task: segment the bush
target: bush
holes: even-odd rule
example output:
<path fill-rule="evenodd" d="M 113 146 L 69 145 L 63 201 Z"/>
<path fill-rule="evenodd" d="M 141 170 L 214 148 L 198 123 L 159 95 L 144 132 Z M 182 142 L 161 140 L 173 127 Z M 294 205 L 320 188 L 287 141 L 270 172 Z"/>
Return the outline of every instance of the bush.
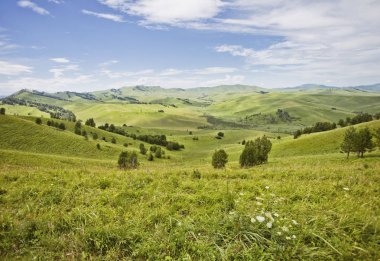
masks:
<path fill-rule="evenodd" d="M 212 157 L 212 166 L 215 168 L 219 168 L 217 169 L 224 168 L 225 166 L 225 165 L 228 161 L 228 156 L 226 152 L 222 149 L 215 151 Z"/>
<path fill-rule="evenodd" d="M 162 152 L 161 147 L 157 147 L 156 151 L 155 152 L 155 157 L 157 158 L 161 158 L 162 156 Z"/>
<path fill-rule="evenodd" d="M 0 115 L 5 115 L 6 111 L 6 109 L 4 108 L 0 108 Z"/>
<path fill-rule="evenodd" d="M 118 165 L 120 169 L 133 169 L 137 168 L 139 164 L 138 161 L 138 157 L 136 152 L 129 153 L 125 151 L 120 153 L 118 161 Z"/>
<path fill-rule="evenodd" d="M 101 148 L 99 142 L 96 146 L 99 151 Z"/>
<path fill-rule="evenodd" d="M 128 147 L 128 143 L 124 143 L 123 145 L 124 147 Z"/>
<path fill-rule="evenodd" d="M 60 123 L 58 127 L 59 129 L 64 130 L 66 129 L 66 127 L 64 123 Z"/>
<path fill-rule="evenodd" d="M 296 130 L 298 131 L 295 131 L 293 135 L 294 139 L 296 139 L 301 136 L 302 133 L 301 130 Z"/>
<path fill-rule="evenodd" d="M 224 133 L 222 132 L 218 132 L 217 136 L 222 137 L 224 137 Z"/>
<path fill-rule="evenodd" d="M 140 151 L 140 152 L 142 155 L 146 155 L 147 150 L 142 142 L 139 147 Z"/>
<path fill-rule="evenodd" d="M 93 118 L 89 118 L 91 119 L 87 119 L 85 123 L 85 125 L 93 127 L 96 127 L 96 124 Z"/>
<path fill-rule="evenodd" d="M 249 167 L 265 163 L 268 161 L 268 155 L 271 150 L 272 144 L 266 136 L 265 135 L 261 138 L 258 138 L 254 141 L 249 141 L 247 142 L 239 160 L 241 167 Z"/>
<path fill-rule="evenodd" d="M 111 143 L 116 144 L 116 140 L 114 136 L 113 138 L 112 136 Z"/>
<path fill-rule="evenodd" d="M 154 159 L 154 157 L 152 153 L 149 153 L 147 159 L 149 161 L 153 161 Z"/>
<path fill-rule="evenodd" d="M 41 118 L 36 118 L 35 122 L 37 122 L 35 123 L 41 125 L 42 123 L 42 122 Z"/>
<path fill-rule="evenodd" d="M 93 140 L 97 140 L 98 138 L 98 134 L 96 133 L 92 133 Z"/>

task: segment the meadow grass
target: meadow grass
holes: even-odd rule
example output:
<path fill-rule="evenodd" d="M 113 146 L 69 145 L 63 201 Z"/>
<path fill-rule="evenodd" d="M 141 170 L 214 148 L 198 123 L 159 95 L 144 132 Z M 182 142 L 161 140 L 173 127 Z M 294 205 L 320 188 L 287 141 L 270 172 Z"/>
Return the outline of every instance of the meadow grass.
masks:
<path fill-rule="evenodd" d="M 262 260 L 277 259 L 342 260 L 355 259 L 377 260 L 380 256 L 378 249 L 379 235 L 379 185 L 380 153 L 373 153 L 363 159 L 351 158 L 347 160 L 340 154 L 271 158 L 268 164 L 248 169 L 239 169 L 237 162 L 229 163 L 226 170 L 214 170 L 208 165 L 204 164 L 195 169 L 192 164 L 172 163 L 167 165 L 161 162 L 154 165 L 142 164 L 138 170 L 124 171 L 116 169 L 116 160 L 91 159 L 0 150 L 0 254 L 3 259 L 25 258 L 50 259 L 150 259 L 188 259 L 197 260 L 258 259 Z"/>

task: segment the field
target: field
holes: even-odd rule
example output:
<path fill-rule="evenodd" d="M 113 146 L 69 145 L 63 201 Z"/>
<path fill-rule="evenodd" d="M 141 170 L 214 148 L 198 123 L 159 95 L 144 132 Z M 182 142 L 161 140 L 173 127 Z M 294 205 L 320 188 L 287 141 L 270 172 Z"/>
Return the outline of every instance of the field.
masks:
<path fill-rule="evenodd" d="M 305 134 L 297 139 L 293 139 L 292 131 L 313 124 L 317 121 L 331 121 L 354 116 L 359 112 L 375 113 L 380 111 L 379 95 L 359 92 L 355 90 L 288 90 L 268 92 L 255 86 L 234 86 L 236 92 L 230 92 L 231 86 L 222 86 L 213 88 L 198 88 L 187 91 L 176 89 L 165 90 L 158 87 L 138 87 L 82 94 L 69 92 L 51 94 L 23 91 L 11 96 L 33 105 L 0 105 L 6 109 L 6 115 L 0 115 L 0 260 L 19 259 L 149 260 L 379 260 L 380 223 L 379 216 L 380 151 L 377 147 L 363 158 L 352 156 L 348 159 L 339 150 L 347 127 L 318 133 Z M 250 168 L 240 168 L 239 161 L 244 141 L 253 140 L 265 134 L 273 144 L 268 163 Z M 87 137 L 75 134 L 75 122 L 59 119 L 51 119 L 48 113 L 40 111 L 41 105 L 44 110 L 59 107 L 71 111 L 82 121 L 93 117 L 97 125 L 113 123 L 129 135 L 125 136 L 82 124 L 81 131 L 87 132 Z M 163 148 L 165 155 L 152 161 L 138 152 L 141 143 L 149 150 L 151 144 L 135 139 L 131 135 L 166 135 L 167 140 L 184 145 L 184 149 L 173 151 Z M 133 170 L 120 170 L 116 164 L 121 151 L 137 151 L 140 166 Z M 218 149 L 225 149 L 229 160 L 225 169 L 214 169 L 211 165 L 212 154 Z M 380 127 L 380 119 L 355 125 L 357 129 L 369 128 L 373 132 Z M 48 120 L 65 124 L 65 130 L 47 125 Z M 288 119 L 283 121 L 275 115 L 278 109 L 286 112 Z M 223 138 L 216 139 L 218 132 L 223 132 Z M 41 124 L 36 123 L 37 118 L 41 119 Z"/>

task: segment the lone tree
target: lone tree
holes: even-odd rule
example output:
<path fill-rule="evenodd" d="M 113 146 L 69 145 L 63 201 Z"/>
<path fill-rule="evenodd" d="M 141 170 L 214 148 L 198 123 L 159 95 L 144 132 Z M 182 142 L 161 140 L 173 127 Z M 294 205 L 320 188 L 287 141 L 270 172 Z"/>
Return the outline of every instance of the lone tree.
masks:
<path fill-rule="evenodd" d="M 93 127 L 96 127 L 96 124 L 93 118 L 89 118 L 91 119 L 87 119 L 85 123 L 85 125 Z"/>
<path fill-rule="evenodd" d="M 142 155 L 146 155 L 147 151 L 147 150 L 142 142 L 139 147 L 140 151 L 140 152 Z"/>
<path fill-rule="evenodd" d="M 137 168 L 139 164 L 138 161 L 138 157 L 136 152 L 129 153 L 126 151 L 124 151 L 120 153 L 118 161 L 118 165 L 120 169 L 132 169 Z"/>
<path fill-rule="evenodd" d="M 66 127 L 64 123 L 60 123 L 58 127 L 59 129 L 64 130 L 66 129 Z"/>
<path fill-rule="evenodd" d="M 357 156 L 363 158 L 365 152 L 370 151 L 373 149 L 374 145 L 372 141 L 372 135 L 368 127 L 359 130 L 354 141 L 354 146 L 357 153 Z"/>
<path fill-rule="evenodd" d="M 228 161 L 228 154 L 222 149 L 215 151 L 212 157 L 212 166 L 217 169 L 224 168 L 226 164 Z"/>
<path fill-rule="evenodd" d="M 147 160 L 149 161 L 153 161 L 154 159 L 154 157 L 152 153 L 150 152 L 148 155 Z"/>
<path fill-rule="evenodd" d="M 224 133 L 222 132 L 218 132 L 217 135 L 218 136 L 222 138 L 223 136 L 224 138 Z"/>
<path fill-rule="evenodd" d="M 35 122 L 37 122 L 35 123 L 41 125 L 42 123 L 42 122 L 41 118 L 36 118 Z"/>
<path fill-rule="evenodd" d="M 161 147 L 157 147 L 155 153 L 155 157 L 157 158 L 161 158 L 162 156 L 162 152 Z"/>
<path fill-rule="evenodd" d="M 98 134 L 96 133 L 92 133 L 93 140 L 97 140 L 98 138 Z"/>
<path fill-rule="evenodd" d="M 111 143 L 116 144 L 116 140 L 114 136 L 113 138 L 112 136 Z"/>
<path fill-rule="evenodd" d="M 247 141 L 245 145 L 245 147 L 241 155 L 239 160 L 241 167 L 250 167 L 261 164 L 266 163 L 268 160 L 268 155 L 271 150 L 272 146 L 272 144 L 268 138 L 264 135 L 264 136 L 260 138 L 261 137 L 258 138 L 254 141 Z"/>
<path fill-rule="evenodd" d="M 355 140 L 357 135 L 356 131 L 354 127 L 351 127 L 346 130 L 342 145 L 341 146 L 341 151 L 345 153 L 347 153 L 347 159 L 349 158 L 350 152 L 353 152 L 355 148 Z"/>
<path fill-rule="evenodd" d="M 5 115 L 6 109 L 4 108 L 0 108 L 0 115 Z"/>
<path fill-rule="evenodd" d="M 81 122 L 80 120 L 75 123 L 75 128 L 74 133 L 78 135 L 82 135 L 81 126 Z"/>

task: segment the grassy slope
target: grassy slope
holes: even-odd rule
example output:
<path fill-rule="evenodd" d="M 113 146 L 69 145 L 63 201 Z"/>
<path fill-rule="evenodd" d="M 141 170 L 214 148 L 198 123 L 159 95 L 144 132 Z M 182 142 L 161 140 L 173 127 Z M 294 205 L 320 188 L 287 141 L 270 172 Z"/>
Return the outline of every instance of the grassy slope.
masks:
<path fill-rule="evenodd" d="M 336 153 L 340 151 L 340 145 L 343 139 L 345 131 L 349 127 L 345 127 L 329 131 L 304 135 L 303 135 L 297 139 L 293 139 L 293 137 L 289 137 L 279 142 L 277 141 L 274 145 L 270 156 L 277 157 L 282 157 L 300 155 L 313 155 L 329 153 Z M 356 128 L 361 128 L 368 127 L 373 130 L 376 128 L 380 128 L 380 120 L 360 124 L 353 126 Z"/>
<path fill-rule="evenodd" d="M 34 107 L 24 106 L 18 105 L 14 105 L 0 104 L 0 108 L 5 108 L 6 110 L 6 114 L 13 115 L 21 115 L 26 116 L 26 115 L 39 117 L 43 117 L 50 118 L 50 114 L 43 112 Z"/>
<path fill-rule="evenodd" d="M 81 136 L 76 135 L 72 132 L 59 130 L 55 128 L 44 125 L 38 125 L 31 121 L 12 116 L 6 116 L 0 116 L 0 134 L 1 132 L 0 147 L 3 149 L 26 151 L 39 153 L 58 154 L 70 156 L 75 156 L 95 158 L 104 158 L 117 157 L 117 154 L 121 152 L 121 148 L 114 145 L 101 142 L 101 150 L 96 149 L 96 145 L 98 141 L 86 140 Z"/>

